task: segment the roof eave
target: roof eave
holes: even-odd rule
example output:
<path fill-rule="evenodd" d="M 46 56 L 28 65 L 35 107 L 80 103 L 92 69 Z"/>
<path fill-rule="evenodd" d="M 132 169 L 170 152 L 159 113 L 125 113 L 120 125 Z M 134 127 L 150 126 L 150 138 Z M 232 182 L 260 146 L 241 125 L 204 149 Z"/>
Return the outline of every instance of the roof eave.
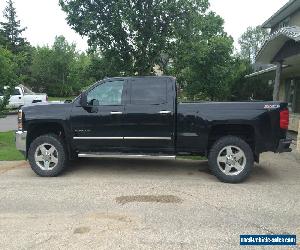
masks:
<path fill-rule="evenodd" d="M 289 40 L 293 40 L 297 42 L 300 42 L 300 27 L 296 26 L 293 26 L 289 27 L 285 27 L 270 35 L 269 39 L 266 41 L 258 53 L 256 57 L 256 62 L 265 63 L 265 64 L 272 63 L 273 63 L 272 59 L 273 59 L 275 55 L 274 54 L 272 58 L 266 59 L 265 55 L 266 50 L 270 50 L 271 49 L 267 47 L 272 43 L 275 41 L 273 40 L 278 40 L 280 44 L 276 46 L 278 46 L 277 51 L 279 50 L 281 46 L 283 46 L 285 42 Z"/>
<path fill-rule="evenodd" d="M 272 24 L 272 22 L 278 15 L 284 11 L 298 0 L 291 0 L 288 2 L 274 14 L 267 20 L 262 24 L 262 27 L 265 28 L 272 28 L 274 24 Z M 281 22 L 279 21 L 275 23 Z M 292 14 L 291 12 L 290 14 Z"/>

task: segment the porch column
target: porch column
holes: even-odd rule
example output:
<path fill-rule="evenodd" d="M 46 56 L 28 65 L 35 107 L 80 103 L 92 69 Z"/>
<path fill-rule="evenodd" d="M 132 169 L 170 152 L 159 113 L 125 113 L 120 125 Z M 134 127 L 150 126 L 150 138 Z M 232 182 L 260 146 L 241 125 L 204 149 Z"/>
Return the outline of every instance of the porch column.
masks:
<path fill-rule="evenodd" d="M 283 62 L 281 61 L 279 62 L 277 62 L 276 65 L 277 65 L 276 74 L 274 86 L 273 95 L 273 101 L 279 101 L 279 92 L 281 77 L 282 72 L 282 68 Z"/>
<path fill-rule="evenodd" d="M 299 121 L 298 128 L 297 143 L 297 150 L 300 154 L 300 123 Z"/>

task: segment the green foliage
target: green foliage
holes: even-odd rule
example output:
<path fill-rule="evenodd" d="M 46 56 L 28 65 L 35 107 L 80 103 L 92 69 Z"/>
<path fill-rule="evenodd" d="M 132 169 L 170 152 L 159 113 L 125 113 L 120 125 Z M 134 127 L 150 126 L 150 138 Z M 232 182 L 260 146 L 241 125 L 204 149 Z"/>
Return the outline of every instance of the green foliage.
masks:
<path fill-rule="evenodd" d="M 72 28 L 81 35 L 88 37 L 89 46 L 89 53 L 78 53 L 75 44 L 69 44 L 63 36 L 56 37 L 54 45 L 34 48 L 22 36 L 24 29 L 18 20 L 15 8 L 12 0 L 7 0 L 7 6 L 4 12 L 4 22 L 0 23 L 0 82 L 0 86 L 21 83 L 31 87 L 38 92 L 45 92 L 49 95 L 59 97 L 74 96 L 91 83 L 107 77 L 131 75 L 152 75 L 154 66 L 159 65 L 165 74 L 175 75 L 182 90 L 181 98 L 187 100 L 243 100 L 251 98 L 260 99 L 269 99 L 271 86 L 263 81 L 246 79 L 245 75 L 251 72 L 250 64 L 267 34 L 260 27 L 250 28 L 243 35 L 240 40 L 242 59 L 233 56 L 233 39 L 224 32 L 222 18 L 209 10 L 209 0 L 95 0 L 91 1 L 81 0 L 59 0 L 61 7 L 67 14 L 67 19 Z M 6 93 L 5 102 L 1 101 L 2 111 L 6 104 L 10 93 Z"/>
<path fill-rule="evenodd" d="M 233 42 L 232 38 L 227 36 L 223 29 L 223 21 L 219 16 L 212 12 L 206 12 L 204 13 L 194 13 L 189 22 L 189 26 L 178 28 L 178 39 L 169 54 L 173 60 L 172 65 L 167 70 L 168 73 L 176 76 L 181 88 L 184 89 L 183 93 L 186 99 L 193 100 L 226 100 L 229 96 L 230 85 L 233 77 L 232 58 Z"/>
<path fill-rule="evenodd" d="M 53 101 L 58 102 L 56 101 L 63 102 L 67 100 L 74 100 L 76 96 L 73 96 L 69 97 L 48 97 L 49 102 L 50 101 Z"/>
<path fill-rule="evenodd" d="M 230 98 L 230 86 L 234 74 L 231 64 L 232 60 L 233 40 L 224 33 L 222 18 L 208 10 L 209 4 L 207 0 L 156 0 L 146 1 L 124 0 L 96 0 L 92 1 L 76 0 L 60 0 L 60 4 L 68 16 L 68 22 L 80 35 L 88 36 L 90 46 L 101 53 L 101 57 L 92 58 L 91 70 L 97 77 L 125 75 L 146 75 L 153 74 L 153 67 L 157 64 L 168 74 L 176 76 L 181 86 L 184 90 L 183 94 L 189 99 L 198 100 L 224 100 Z"/>
<path fill-rule="evenodd" d="M 90 58 L 83 53 L 81 54 L 76 51 L 76 46 L 67 42 L 63 36 L 58 36 L 55 40 L 54 44 L 51 48 L 47 47 L 37 47 L 33 54 L 32 66 L 31 67 L 32 76 L 34 80 L 31 85 L 32 88 L 38 91 L 45 91 L 48 95 L 55 96 L 70 96 L 79 93 L 82 87 L 91 83 L 92 81 L 86 72 L 90 64 Z"/>
<path fill-rule="evenodd" d="M 0 28 L 0 46 L 5 46 L 6 44 L 5 38 L 4 37 L 3 32 Z"/>
<path fill-rule="evenodd" d="M 112 65 L 118 70 L 119 74 L 128 75 L 148 75 L 153 73 L 153 67 L 159 60 L 160 55 L 169 49 L 176 38 L 177 28 L 186 26 L 194 14 L 199 13 L 203 14 L 208 6 L 208 0 L 155 0 L 147 1 L 125 0 L 96 0 L 92 1 L 78 0 L 60 0 L 60 4 L 67 15 L 68 23 L 81 35 L 88 36 L 90 46 L 95 49 L 99 49 L 106 61 L 110 61 L 108 65 Z"/>
<path fill-rule="evenodd" d="M 20 23 L 17 19 L 16 11 L 12 0 L 7 0 L 7 6 L 3 12 L 4 22 L 0 22 L 0 91 L 2 92 L 3 96 L 0 101 L 0 116 L 3 116 L 4 113 L 9 100 L 10 95 L 14 87 L 19 80 L 25 79 L 25 74 L 24 74 L 26 67 L 28 70 L 28 63 L 26 51 L 28 44 L 25 39 L 21 36 L 22 32 L 26 29 L 20 27 Z M 5 90 L 4 91 L 4 86 L 11 87 Z"/>
<path fill-rule="evenodd" d="M 236 101 L 259 100 L 265 101 L 269 101 L 273 99 L 272 97 L 273 87 L 274 86 L 270 85 L 267 79 L 255 77 L 256 78 L 246 78 L 245 76 L 253 72 L 253 70 L 248 60 L 242 59 L 238 57 L 234 59 L 233 65 L 235 74 L 232 84 L 231 89 L 231 100 Z"/>
<path fill-rule="evenodd" d="M 18 52 L 23 51 L 24 47 L 28 46 L 28 44 L 25 39 L 21 36 L 23 32 L 24 32 L 26 28 L 21 28 L 20 22 L 17 18 L 16 10 L 14 6 L 14 4 L 12 0 L 7 0 L 7 6 L 4 11 L 3 15 L 4 15 L 5 22 L 0 22 L 1 28 L 2 39 L 7 48 L 13 52 L 13 53 L 17 53 Z"/>
<path fill-rule="evenodd" d="M 268 33 L 266 29 L 264 29 L 260 26 L 255 26 L 257 27 L 248 27 L 246 31 L 242 35 L 239 40 L 239 42 L 241 49 L 241 54 L 242 58 L 247 60 L 251 63 L 255 63 L 255 58 L 260 49 L 266 40 L 268 36 Z"/>
<path fill-rule="evenodd" d="M 268 83 L 268 79 L 260 78 L 262 77 L 246 78 L 245 76 L 253 72 L 253 68 L 252 64 L 255 64 L 255 59 L 259 51 L 265 42 L 268 36 L 268 32 L 260 26 L 254 27 L 248 27 L 239 40 L 240 48 L 240 56 L 234 59 L 235 75 L 231 90 L 233 100 L 251 100 L 249 99 L 258 100 L 272 100 L 272 94 L 273 86 Z"/>
<path fill-rule="evenodd" d="M 0 91 L 3 95 L 0 99 L 0 116 L 3 116 L 7 104 L 9 99 L 10 93 L 16 83 L 18 79 L 17 73 L 17 65 L 15 62 L 15 56 L 8 50 L 0 46 Z M 8 86 L 12 88 L 9 89 L 4 91 L 4 86 Z"/>

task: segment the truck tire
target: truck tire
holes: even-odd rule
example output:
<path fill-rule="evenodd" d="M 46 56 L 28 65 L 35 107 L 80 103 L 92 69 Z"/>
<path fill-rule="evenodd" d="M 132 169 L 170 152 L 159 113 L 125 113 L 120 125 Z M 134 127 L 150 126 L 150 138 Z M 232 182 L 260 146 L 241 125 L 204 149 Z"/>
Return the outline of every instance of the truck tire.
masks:
<path fill-rule="evenodd" d="M 221 181 L 227 183 L 239 183 L 243 181 L 250 175 L 254 162 L 254 158 L 252 150 L 248 143 L 238 137 L 232 136 L 225 136 L 216 141 L 212 147 L 210 151 L 208 159 L 210 169 L 215 176 Z"/>
<path fill-rule="evenodd" d="M 65 169 L 67 162 L 67 153 L 65 146 L 63 142 L 57 135 L 53 134 L 46 134 L 48 135 L 43 135 L 35 139 L 30 145 L 28 153 L 28 159 L 31 167 L 34 172 L 38 175 L 42 177 L 53 177 L 57 176 Z"/>

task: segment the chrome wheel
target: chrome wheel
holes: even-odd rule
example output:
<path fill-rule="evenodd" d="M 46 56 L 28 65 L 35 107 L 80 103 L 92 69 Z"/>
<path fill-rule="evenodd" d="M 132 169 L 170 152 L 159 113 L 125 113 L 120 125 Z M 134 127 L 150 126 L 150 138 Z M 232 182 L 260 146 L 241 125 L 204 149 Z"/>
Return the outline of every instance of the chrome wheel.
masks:
<path fill-rule="evenodd" d="M 219 169 L 225 174 L 231 176 L 235 175 L 239 175 L 244 169 L 246 165 L 246 158 L 245 154 L 243 150 L 236 146 L 225 146 L 220 152 L 217 158 L 217 161 Z"/>
<path fill-rule="evenodd" d="M 57 166 L 58 162 L 58 152 L 56 148 L 52 145 L 48 143 L 44 143 L 37 147 L 34 158 L 37 165 L 40 169 L 48 171 L 53 169 Z"/>

